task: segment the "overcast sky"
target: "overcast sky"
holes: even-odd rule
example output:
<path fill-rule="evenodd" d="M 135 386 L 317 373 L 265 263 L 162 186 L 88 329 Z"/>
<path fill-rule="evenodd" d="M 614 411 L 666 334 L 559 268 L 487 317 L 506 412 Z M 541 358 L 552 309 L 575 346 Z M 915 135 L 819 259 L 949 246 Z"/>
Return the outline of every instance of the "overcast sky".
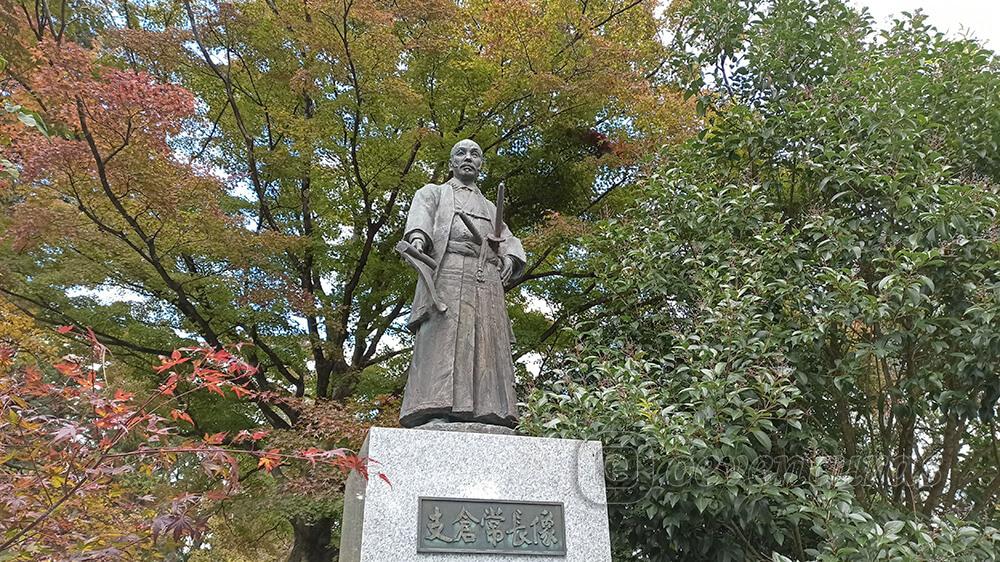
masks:
<path fill-rule="evenodd" d="M 995 51 L 1000 51 L 1000 0 L 850 0 L 855 6 L 866 6 L 879 23 L 890 21 L 893 15 L 906 11 L 921 9 L 929 16 L 929 22 L 941 30 L 954 35 L 969 34 L 985 42 L 988 47 Z"/>

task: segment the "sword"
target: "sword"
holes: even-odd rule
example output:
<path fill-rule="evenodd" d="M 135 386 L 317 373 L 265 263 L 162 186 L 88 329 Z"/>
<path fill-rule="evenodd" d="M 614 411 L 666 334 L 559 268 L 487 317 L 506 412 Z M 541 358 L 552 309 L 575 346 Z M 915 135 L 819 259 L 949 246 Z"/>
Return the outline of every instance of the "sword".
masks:
<path fill-rule="evenodd" d="M 505 239 L 503 235 L 504 204 L 505 186 L 502 181 L 498 187 L 496 207 L 496 214 L 493 226 L 494 230 L 492 234 L 487 237 L 488 241 L 495 252 L 499 254 L 499 246 Z"/>

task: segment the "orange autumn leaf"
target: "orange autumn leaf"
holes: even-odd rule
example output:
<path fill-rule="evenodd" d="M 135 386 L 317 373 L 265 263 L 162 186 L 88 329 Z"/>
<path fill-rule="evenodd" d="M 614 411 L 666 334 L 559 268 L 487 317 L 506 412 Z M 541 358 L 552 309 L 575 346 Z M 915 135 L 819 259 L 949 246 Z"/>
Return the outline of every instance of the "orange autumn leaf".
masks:
<path fill-rule="evenodd" d="M 186 362 L 191 359 L 188 357 L 184 357 L 178 350 L 174 350 L 169 358 L 160 356 L 161 364 L 158 366 L 154 367 L 155 372 L 159 374 L 175 366 Z"/>
<path fill-rule="evenodd" d="M 204 385 L 206 389 L 223 397 L 225 397 L 224 391 L 220 388 L 218 384 L 209 382 Z"/>
<path fill-rule="evenodd" d="M 213 445 L 220 445 L 224 442 L 227 432 L 219 432 L 212 435 L 206 434 L 203 439 L 206 444 Z"/>
<path fill-rule="evenodd" d="M 254 393 L 244 387 L 239 385 L 233 384 L 231 388 L 238 398 L 243 398 L 248 396 L 252 396 Z"/>
<path fill-rule="evenodd" d="M 280 458 L 278 455 L 280 451 L 279 449 L 272 449 L 263 454 L 260 458 L 258 464 L 258 468 L 263 468 L 266 472 L 270 473 L 273 469 L 281 464 Z"/>
<path fill-rule="evenodd" d="M 173 396 L 177 386 L 179 377 L 178 373 L 171 372 L 166 382 L 157 389 L 159 393 L 165 396 Z"/>
<path fill-rule="evenodd" d="M 194 425 L 192 418 L 187 413 L 177 409 L 173 409 L 170 413 L 171 418 L 175 420 L 182 420 L 186 421 L 191 424 Z"/>

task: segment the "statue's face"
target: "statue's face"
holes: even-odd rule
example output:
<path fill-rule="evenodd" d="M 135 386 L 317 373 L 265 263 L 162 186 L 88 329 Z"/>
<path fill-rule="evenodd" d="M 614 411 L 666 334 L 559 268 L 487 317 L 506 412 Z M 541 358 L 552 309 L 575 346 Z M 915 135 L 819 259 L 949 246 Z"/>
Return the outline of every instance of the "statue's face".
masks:
<path fill-rule="evenodd" d="M 465 139 L 455 144 L 451 152 L 450 165 L 451 170 L 454 176 L 461 181 L 466 182 L 471 182 L 477 179 L 481 170 L 483 162 L 483 156 L 481 147 L 473 141 Z"/>

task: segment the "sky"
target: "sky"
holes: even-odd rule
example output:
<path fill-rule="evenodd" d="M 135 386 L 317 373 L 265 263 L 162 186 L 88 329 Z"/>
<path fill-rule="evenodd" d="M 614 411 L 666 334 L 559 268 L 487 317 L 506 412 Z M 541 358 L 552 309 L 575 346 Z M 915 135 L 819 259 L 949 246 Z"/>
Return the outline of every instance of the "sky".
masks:
<path fill-rule="evenodd" d="M 937 28 L 951 35 L 959 36 L 965 34 L 970 35 L 984 42 L 987 47 L 995 51 L 1000 51 L 1000 12 L 1000 0 L 849 0 L 851 4 L 860 7 L 867 7 L 878 23 L 884 24 L 903 11 L 914 11 L 921 8 L 928 16 L 928 21 Z"/>

